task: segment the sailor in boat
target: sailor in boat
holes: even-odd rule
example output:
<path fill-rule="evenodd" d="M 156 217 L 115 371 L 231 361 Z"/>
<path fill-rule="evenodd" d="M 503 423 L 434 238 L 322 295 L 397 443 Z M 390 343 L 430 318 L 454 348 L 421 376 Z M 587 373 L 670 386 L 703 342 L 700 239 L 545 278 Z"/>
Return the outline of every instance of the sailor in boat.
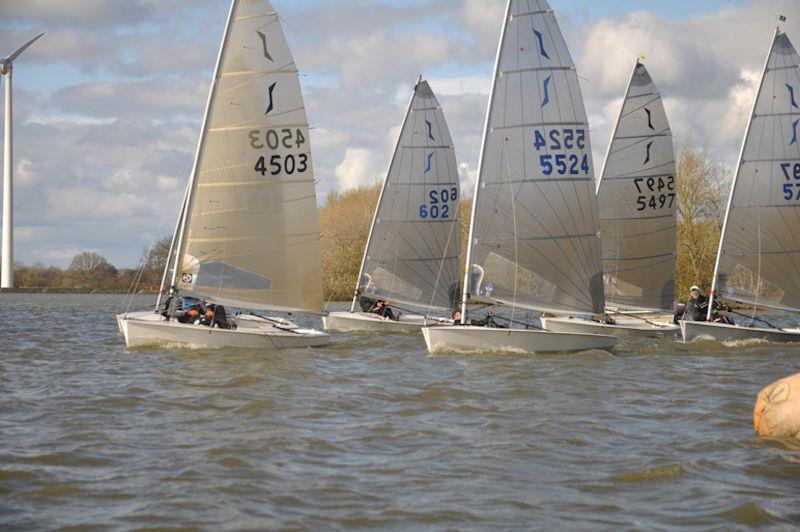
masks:
<path fill-rule="evenodd" d="M 359 304 L 363 312 L 367 312 L 367 313 L 371 312 L 374 306 L 375 306 L 376 300 L 366 297 L 362 296 L 359 300 Z"/>
<path fill-rule="evenodd" d="M 170 310 L 174 296 L 169 296 L 165 302 L 161 314 L 164 317 L 168 319 L 174 319 L 180 323 L 193 323 L 198 320 L 201 315 L 206 313 L 202 302 L 195 298 L 187 297 L 178 298 L 178 302 L 175 306 L 174 309 L 170 314 Z"/>
<path fill-rule="evenodd" d="M 495 320 L 495 316 L 493 310 L 489 309 L 485 317 L 479 320 L 472 321 L 471 325 L 483 327 L 500 328 L 507 328 L 507 326 L 499 323 Z"/>
<path fill-rule="evenodd" d="M 221 305 L 210 303 L 205 306 L 205 312 L 203 316 L 199 321 L 200 324 L 218 328 L 227 329 L 233 328 L 229 322 L 228 322 L 225 308 Z"/>
<path fill-rule="evenodd" d="M 398 321 L 399 317 L 395 315 L 390 307 L 388 302 L 384 300 L 377 300 L 374 305 L 371 309 L 370 312 L 387 318 L 391 320 Z"/>
<path fill-rule="evenodd" d="M 683 320 L 688 321 L 707 321 L 709 298 L 702 293 L 698 285 L 693 285 L 690 289 L 690 296 L 685 306 L 683 316 Z M 718 313 L 718 311 L 730 311 L 729 307 L 719 304 L 718 301 L 714 301 L 714 307 L 712 315 L 712 321 L 733 324 L 733 320 Z"/>
<path fill-rule="evenodd" d="M 224 306 L 211 303 L 207 303 L 191 297 L 183 297 L 179 299 L 174 311 L 170 314 L 169 310 L 172 300 L 172 295 L 166 300 L 161 315 L 169 319 L 174 319 L 180 323 L 205 325 L 211 327 L 230 329 L 235 327 L 227 318 L 227 314 Z"/>

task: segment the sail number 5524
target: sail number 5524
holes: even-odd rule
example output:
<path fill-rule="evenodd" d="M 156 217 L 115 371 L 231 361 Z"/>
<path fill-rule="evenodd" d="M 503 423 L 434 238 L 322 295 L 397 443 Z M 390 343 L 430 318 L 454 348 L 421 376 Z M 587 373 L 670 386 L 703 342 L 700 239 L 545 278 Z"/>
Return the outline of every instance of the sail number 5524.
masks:
<path fill-rule="evenodd" d="M 538 152 L 544 148 L 550 152 L 539 156 L 539 161 L 542 174 L 548 176 L 554 173 L 558 175 L 578 175 L 582 173 L 587 176 L 589 172 L 589 165 L 588 154 L 551 153 L 561 151 L 577 149 L 584 150 L 586 146 L 586 134 L 584 129 L 563 128 L 565 129 L 534 130 L 534 146 Z"/>

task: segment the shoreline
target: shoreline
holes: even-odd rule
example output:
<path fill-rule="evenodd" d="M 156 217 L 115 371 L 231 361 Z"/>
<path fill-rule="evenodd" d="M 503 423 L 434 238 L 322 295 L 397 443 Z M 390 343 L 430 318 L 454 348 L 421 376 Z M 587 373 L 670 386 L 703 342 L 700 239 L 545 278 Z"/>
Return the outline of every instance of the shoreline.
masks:
<path fill-rule="evenodd" d="M 26 288 L 0 289 L 0 294 L 26 294 L 39 293 L 62 294 L 102 294 L 123 295 L 131 293 L 127 290 L 117 289 L 106 289 L 62 288 L 55 288 L 45 287 L 43 288 Z M 140 290 L 135 292 L 136 295 L 157 295 L 159 291 L 153 290 Z"/>

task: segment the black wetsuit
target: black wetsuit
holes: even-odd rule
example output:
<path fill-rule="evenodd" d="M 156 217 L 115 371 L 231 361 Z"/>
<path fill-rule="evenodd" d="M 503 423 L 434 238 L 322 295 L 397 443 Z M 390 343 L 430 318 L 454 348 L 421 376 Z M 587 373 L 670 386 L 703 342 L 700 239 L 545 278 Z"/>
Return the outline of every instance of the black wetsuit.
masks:
<path fill-rule="evenodd" d="M 706 321 L 708 314 L 708 297 L 701 294 L 696 299 L 690 298 L 687 302 L 683 317 L 684 320 L 689 321 Z"/>
<path fill-rule="evenodd" d="M 362 296 L 359 300 L 359 305 L 363 312 L 371 312 L 376 302 L 374 299 L 367 298 Z"/>
<path fill-rule="evenodd" d="M 473 321 L 470 324 L 474 326 L 488 327 L 499 328 L 507 328 L 507 327 L 496 322 L 493 314 L 487 314 L 484 318 L 479 320 Z"/>
<path fill-rule="evenodd" d="M 395 316 L 393 312 L 389 306 L 384 303 L 382 307 L 378 307 L 377 304 L 369 311 L 371 312 L 387 318 L 391 320 L 397 321 L 398 318 Z"/>

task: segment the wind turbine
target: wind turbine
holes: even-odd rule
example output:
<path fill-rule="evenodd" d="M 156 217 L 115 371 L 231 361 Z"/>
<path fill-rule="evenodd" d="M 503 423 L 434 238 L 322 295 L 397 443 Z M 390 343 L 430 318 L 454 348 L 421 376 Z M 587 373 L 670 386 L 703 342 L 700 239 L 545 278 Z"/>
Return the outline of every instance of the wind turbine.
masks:
<path fill-rule="evenodd" d="M 13 167 L 12 144 L 12 73 L 14 60 L 33 43 L 45 34 L 41 33 L 37 36 L 0 61 L 0 76 L 4 75 L 6 79 L 5 84 L 5 122 L 4 145 L 3 213 L 2 236 L 2 265 L 0 275 L 0 288 L 13 288 L 14 284 L 13 277 L 13 220 L 12 171 Z"/>

